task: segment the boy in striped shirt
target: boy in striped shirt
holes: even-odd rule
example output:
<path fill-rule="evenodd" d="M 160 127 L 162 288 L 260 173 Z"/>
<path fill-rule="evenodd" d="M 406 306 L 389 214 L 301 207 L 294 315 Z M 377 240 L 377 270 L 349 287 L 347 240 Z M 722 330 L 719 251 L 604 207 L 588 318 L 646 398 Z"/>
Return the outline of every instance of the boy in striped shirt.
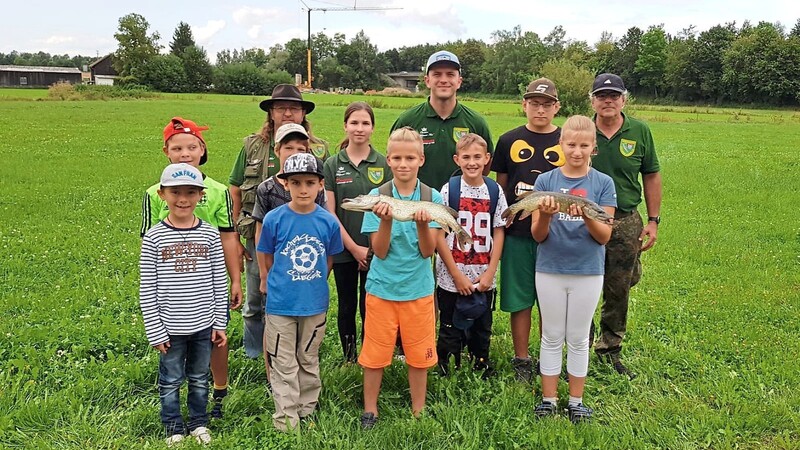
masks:
<path fill-rule="evenodd" d="M 228 342 L 225 331 L 227 324 L 228 290 L 224 256 L 218 230 L 195 216 L 194 211 L 204 192 L 203 176 L 197 168 L 185 163 L 169 165 L 162 173 L 158 194 L 168 206 L 169 212 L 166 218 L 147 231 L 143 237 L 140 261 L 140 304 L 148 342 L 160 352 L 158 387 L 161 404 L 161 419 L 166 431 L 168 445 L 180 442 L 188 431 L 199 443 L 206 444 L 212 440 L 207 427 L 208 378 L 212 346 L 223 347 Z M 189 414 L 188 424 L 184 423 L 180 410 L 180 389 L 184 379 L 188 379 L 187 403 Z"/>

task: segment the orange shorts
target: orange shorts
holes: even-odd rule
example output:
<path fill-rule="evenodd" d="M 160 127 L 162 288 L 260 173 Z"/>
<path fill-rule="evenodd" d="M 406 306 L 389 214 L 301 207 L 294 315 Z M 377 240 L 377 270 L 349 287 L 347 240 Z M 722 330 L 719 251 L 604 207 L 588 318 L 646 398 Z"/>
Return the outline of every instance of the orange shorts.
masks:
<path fill-rule="evenodd" d="M 406 362 L 412 368 L 427 368 L 435 366 L 438 360 L 436 352 L 435 335 L 435 311 L 433 295 L 410 301 L 388 301 L 367 293 L 366 300 L 366 315 L 364 323 L 364 341 L 358 362 L 364 367 L 374 369 L 384 368 L 391 364 L 398 333 L 400 331 Z"/>

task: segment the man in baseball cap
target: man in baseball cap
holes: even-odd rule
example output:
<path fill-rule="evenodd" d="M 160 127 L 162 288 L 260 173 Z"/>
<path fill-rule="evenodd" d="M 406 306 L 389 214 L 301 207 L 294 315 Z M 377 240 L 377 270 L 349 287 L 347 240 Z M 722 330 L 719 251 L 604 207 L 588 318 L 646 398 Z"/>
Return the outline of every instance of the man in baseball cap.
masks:
<path fill-rule="evenodd" d="M 661 215 L 662 182 L 659 163 L 651 131 L 646 123 L 627 116 L 623 111 L 627 98 L 627 91 L 622 79 L 616 74 L 602 73 L 594 80 L 590 94 L 597 134 L 597 154 L 592 157 L 593 168 L 612 177 L 616 188 L 618 206 L 615 213 L 615 224 L 610 240 L 606 245 L 606 257 L 600 327 L 600 335 L 595 345 L 595 350 L 601 360 L 610 364 L 619 373 L 632 378 L 636 375 L 622 363 L 620 355 L 627 322 L 630 289 L 638 282 L 641 276 L 640 253 L 654 247 Z M 638 212 L 638 206 L 643 198 L 646 204 L 647 222 L 643 222 Z"/>
<path fill-rule="evenodd" d="M 440 50 L 429 56 L 425 66 L 425 83 L 431 93 L 427 101 L 402 113 L 394 123 L 391 131 L 407 126 L 411 127 L 421 135 L 424 145 L 425 163 L 419 170 L 418 177 L 422 183 L 437 189 L 444 185 L 458 168 L 453 159 L 456 152 L 456 144 L 461 137 L 469 133 L 479 134 L 487 143 L 490 154 L 495 150 L 487 122 L 480 114 L 457 101 L 456 94 L 462 83 L 461 71 L 462 67 L 458 57 L 450 51 Z M 485 175 L 489 173 L 487 164 Z"/>

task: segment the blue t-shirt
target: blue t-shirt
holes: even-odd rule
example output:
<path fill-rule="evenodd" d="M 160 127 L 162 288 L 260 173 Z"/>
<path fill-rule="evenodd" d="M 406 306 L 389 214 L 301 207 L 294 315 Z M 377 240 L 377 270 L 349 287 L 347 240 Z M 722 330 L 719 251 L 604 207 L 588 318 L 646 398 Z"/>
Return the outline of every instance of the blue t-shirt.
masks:
<path fill-rule="evenodd" d="M 373 257 L 367 277 L 366 291 L 384 300 L 399 301 L 409 301 L 432 295 L 434 288 L 434 280 L 430 257 L 424 259 L 420 252 L 416 223 L 412 221 L 404 222 L 393 220 L 389 250 L 385 259 Z M 362 224 L 361 232 L 368 235 L 378 231 L 380 220 L 373 212 L 366 212 Z M 400 196 L 392 181 L 392 191 L 395 198 L 406 200 L 420 200 L 420 181 L 411 196 Z M 436 190 L 432 188 L 432 202 L 443 204 L 442 195 Z M 430 222 L 429 227 L 434 228 L 441 228 L 436 222 Z M 378 189 L 373 189 L 369 195 L 379 195 Z"/>
<path fill-rule="evenodd" d="M 339 225 L 334 216 L 317 204 L 313 212 L 305 214 L 296 213 L 287 205 L 283 205 L 271 211 L 264 217 L 262 230 L 257 248 L 259 252 L 273 254 L 274 261 L 267 278 L 267 290 L 266 313 L 285 316 L 310 316 L 326 312 L 329 305 L 329 289 L 327 279 L 328 272 L 327 257 L 342 252 L 343 246 Z"/>
<path fill-rule="evenodd" d="M 546 240 L 538 245 L 536 261 L 536 272 L 565 274 L 604 275 L 605 246 L 600 244 L 591 237 L 582 217 L 575 217 L 560 212 L 552 217 L 548 236 Z M 586 176 L 578 178 L 570 178 L 563 175 L 560 168 L 540 175 L 535 182 L 535 190 L 558 192 L 574 195 L 589 199 L 603 206 L 616 206 L 616 193 L 612 178 L 594 169 L 590 169 Z"/>

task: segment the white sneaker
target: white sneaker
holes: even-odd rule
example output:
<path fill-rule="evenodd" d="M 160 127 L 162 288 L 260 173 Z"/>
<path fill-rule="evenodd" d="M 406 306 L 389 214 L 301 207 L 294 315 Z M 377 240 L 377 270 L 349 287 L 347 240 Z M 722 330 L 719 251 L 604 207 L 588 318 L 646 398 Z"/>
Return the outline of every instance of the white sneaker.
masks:
<path fill-rule="evenodd" d="M 198 443 L 205 445 L 210 444 L 212 439 L 210 434 L 208 428 L 204 427 L 198 427 L 190 432 L 191 435 L 194 436 Z"/>
<path fill-rule="evenodd" d="M 175 434 L 165 439 L 168 448 L 183 441 L 185 435 L 181 434 Z"/>

